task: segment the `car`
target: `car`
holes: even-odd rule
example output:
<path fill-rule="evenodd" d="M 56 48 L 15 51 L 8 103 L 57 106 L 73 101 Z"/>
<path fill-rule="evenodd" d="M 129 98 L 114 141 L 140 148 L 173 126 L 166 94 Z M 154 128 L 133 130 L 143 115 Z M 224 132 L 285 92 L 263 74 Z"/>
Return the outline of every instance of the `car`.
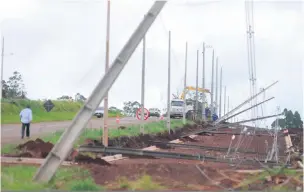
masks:
<path fill-rule="evenodd" d="M 152 116 L 156 117 L 160 117 L 160 110 L 159 110 L 156 108 L 150 108 L 149 111 L 149 117 L 154 117 Z"/>
<path fill-rule="evenodd" d="M 95 112 L 94 115 L 95 116 L 98 118 L 102 118 L 104 114 L 104 107 L 98 107 Z"/>

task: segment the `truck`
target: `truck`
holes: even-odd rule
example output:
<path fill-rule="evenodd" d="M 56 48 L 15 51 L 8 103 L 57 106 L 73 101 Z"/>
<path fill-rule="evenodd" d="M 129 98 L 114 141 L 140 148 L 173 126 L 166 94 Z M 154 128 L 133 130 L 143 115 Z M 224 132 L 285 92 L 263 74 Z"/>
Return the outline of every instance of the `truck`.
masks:
<path fill-rule="evenodd" d="M 170 118 L 182 118 L 183 116 L 183 114 L 185 103 L 183 99 L 172 99 L 171 101 L 170 114 Z M 192 110 L 193 112 L 193 106 L 192 102 L 190 103 L 186 103 L 186 117 L 190 115 L 189 114 Z"/>

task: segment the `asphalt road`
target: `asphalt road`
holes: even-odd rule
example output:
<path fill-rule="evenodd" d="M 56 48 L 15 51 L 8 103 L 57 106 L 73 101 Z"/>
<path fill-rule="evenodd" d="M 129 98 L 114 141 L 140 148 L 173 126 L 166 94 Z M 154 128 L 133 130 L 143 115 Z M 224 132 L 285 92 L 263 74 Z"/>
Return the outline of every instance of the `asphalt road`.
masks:
<path fill-rule="evenodd" d="M 31 137 L 36 137 L 41 136 L 61 130 L 63 130 L 68 127 L 71 123 L 71 121 L 62 121 L 58 122 L 49 122 L 35 123 L 31 124 L 30 130 L 31 132 Z M 1 144 L 11 143 L 15 143 L 19 141 L 23 141 L 19 138 L 21 138 L 21 124 L 2 124 L 1 127 Z M 122 125 L 133 125 L 140 124 L 140 121 L 133 117 L 123 117 L 125 118 L 121 118 L 119 124 L 116 123 L 116 118 L 109 118 L 108 121 L 108 126 L 111 128 L 116 128 Z M 103 118 L 99 118 L 101 119 L 91 119 L 86 127 L 89 128 L 99 129 L 104 126 L 103 125 Z M 158 118 L 157 118 L 152 117 L 147 120 L 147 122 L 158 121 Z"/>

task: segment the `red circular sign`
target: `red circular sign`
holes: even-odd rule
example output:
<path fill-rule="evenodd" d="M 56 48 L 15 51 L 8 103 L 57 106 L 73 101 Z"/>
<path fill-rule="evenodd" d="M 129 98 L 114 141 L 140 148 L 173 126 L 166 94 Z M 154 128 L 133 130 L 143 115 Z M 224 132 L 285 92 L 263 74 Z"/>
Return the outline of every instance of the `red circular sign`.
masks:
<path fill-rule="evenodd" d="M 144 109 L 144 120 L 147 120 L 149 117 L 149 112 L 145 107 Z M 141 113 L 141 108 L 139 108 L 136 113 L 136 116 L 138 120 L 142 120 L 141 119 L 139 116 Z"/>

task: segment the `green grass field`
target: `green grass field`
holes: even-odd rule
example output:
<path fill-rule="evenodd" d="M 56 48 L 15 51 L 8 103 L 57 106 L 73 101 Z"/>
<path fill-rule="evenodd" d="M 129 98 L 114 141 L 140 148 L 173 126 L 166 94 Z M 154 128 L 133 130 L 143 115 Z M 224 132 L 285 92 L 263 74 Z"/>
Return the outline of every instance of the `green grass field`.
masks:
<path fill-rule="evenodd" d="M 33 122 L 40 122 L 57 121 L 72 120 L 76 114 L 82 106 L 82 103 L 78 102 L 60 101 L 52 101 L 55 106 L 51 112 L 46 112 L 43 106 L 43 101 L 23 100 L 13 100 L 15 101 L 7 100 L 2 100 L 1 105 L 1 124 L 20 123 L 19 112 L 29 104 L 33 112 Z M 109 117 L 116 117 L 117 113 L 109 111 Z"/>
<path fill-rule="evenodd" d="M 109 137 L 112 138 L 123 136 L 135 136 L 140 134 L 140 126 L 138 125 L 134 125 L 126 127 L 126 129 L 109 129 Z M 79 145 L 84 143 L 85 139 L 89 138 L 92 139 L 101 139 L 102 137 L 102 130 L 98 129 L 85 129 L 85 130 L 79 138 L 75 144 L 75 148 L 78 144 Z M 147 123 L 145 126 L 145 133 L 149 134 L 153 134 L 166 131 L 167 130 L 166 125 L 166 121 L 158 121 L 160 122 L 155 122 Z M 41 138 L 46 142 L 50 142 L 54 144 L 58 141 L 63 132 L 64 131 L 57 131 L 53 133 L 43 137 Z M 7 153 L 11 153 L 15 152 L 16 144 L 5 144 L 7 145 L 2 145 L 1 150 L 1 154 Z M 182 120 L 171 120 L 171 125 L 172 129 L 178 128 L 183 126 Z M 186 123 L 191 123 L 190 121 Z"/>
<path fill-rule="evenodd" d="M 38 168 L 34 166 L 25 165 L 27 166 L 21 165 L 11 165 L 7 166 L 1 166 L 1 190 L 42 190 L 53 189 L 71 191 L 97 191 L 102 189 L 102 186 L 96 185 L 94 181 L 90 175 L 89 171 L 79 167 L 71 167 L 67 168 L 63 167 L 59 168 L 51 182 L 47 183 L 37 183 L 31 180 Z"/>

